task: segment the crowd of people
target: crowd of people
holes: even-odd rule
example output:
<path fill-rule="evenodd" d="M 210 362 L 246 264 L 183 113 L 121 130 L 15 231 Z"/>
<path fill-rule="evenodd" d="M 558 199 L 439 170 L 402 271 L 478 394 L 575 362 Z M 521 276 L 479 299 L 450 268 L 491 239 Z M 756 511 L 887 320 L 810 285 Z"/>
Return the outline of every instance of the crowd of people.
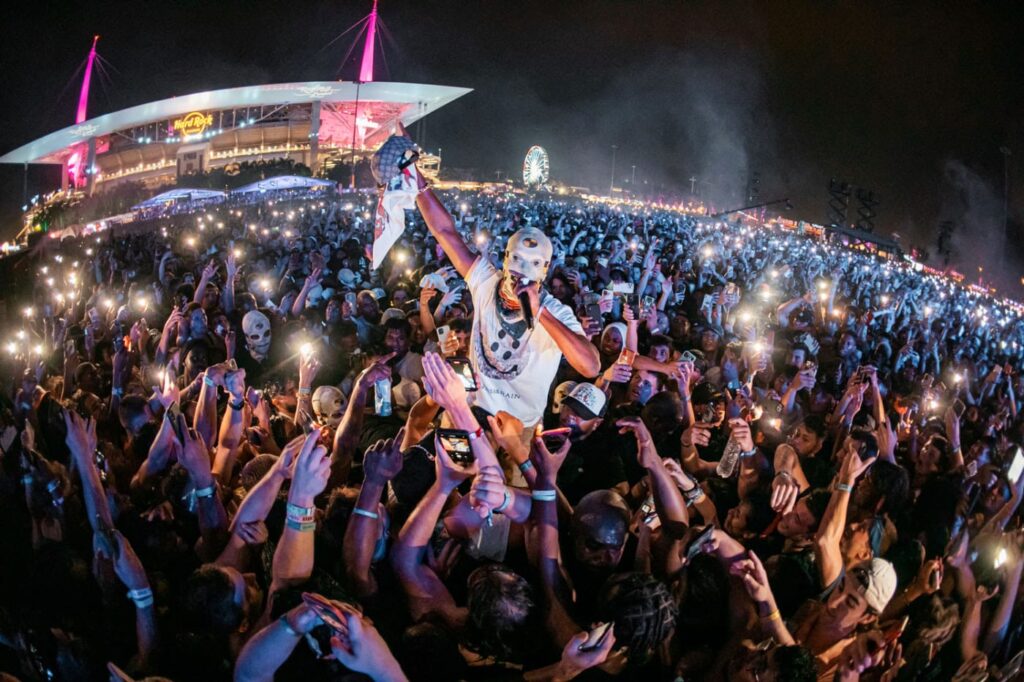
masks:
<path fill-rule="evenodd" d="M 1018 413 L 1024 333 L 1017 307 L 893 261 L 771 227 L 541 194 L 435 193 L 423 180 L 405 231 L 379 270 L 369 269 L 375 197 L 301 198 L 161 217 L 122 233 L 65 240 L 23 260 L 24 280 L 10 283 L 0 435 L 0 679 L 39 680 L 570 680 L 973 680 L 1014 678 L 1024 640 L 1021 417 Z"/>

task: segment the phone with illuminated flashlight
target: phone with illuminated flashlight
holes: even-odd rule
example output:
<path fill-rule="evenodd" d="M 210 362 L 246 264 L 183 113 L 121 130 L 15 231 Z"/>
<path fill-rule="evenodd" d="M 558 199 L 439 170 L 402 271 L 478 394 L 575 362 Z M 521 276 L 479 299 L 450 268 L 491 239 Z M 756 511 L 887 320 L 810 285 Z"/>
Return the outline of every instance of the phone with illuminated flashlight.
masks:
<path fill-rule="evenodd" d="M 1009 468 L 1007 472 L 1007 477 L 1012 485 L 1016 485 L 1024 471 L 1024 449 L 1017 447 Z"/>
<path fill-rule="evenodd" d="M 541 432 L 540 436 L 545 446 L 551 452 L 556 452 L 562 447 L 570 435 L 572 429 L 565 427 L 560 427 Z"/>

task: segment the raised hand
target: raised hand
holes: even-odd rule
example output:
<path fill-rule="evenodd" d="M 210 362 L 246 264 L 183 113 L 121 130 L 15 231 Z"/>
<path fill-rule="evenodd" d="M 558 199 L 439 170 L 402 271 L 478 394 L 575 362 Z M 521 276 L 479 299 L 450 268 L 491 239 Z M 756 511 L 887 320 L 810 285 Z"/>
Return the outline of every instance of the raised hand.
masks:
<path fill-rule="evenodd" d="M 335 636 L 331 638 L 331 647 L 335 658 L 352 671 L 363 673 L 377 681 L 397 682 L 406 679 L 388 646 L 374 626 L 361 615 L 353 610 L 346 610 L 345 614 L 348 627 L 347 636 Z"/>
<path fill-rule="evenodd" d="M 63 414 L 66 428 L 65 442 L 72 454 L 78 457 L 87 457 L 91 458 L 97 447 L 96 425 L 95 420 L 91 418 L 87 421 L 82 418 L 73 410 L 64 410 Z"/>
<path fill-rule="evenodd" d="M 839 481 L 851 485 L 873 464 L 876 458 L 870 458 L 862 461 L 859 455 L 854 449 L 849 449 L 846 453 L 842 461 L 838 475 Z"/>
<path fill-rule="evenodd" d="M 163 380 L 161 388 L 154 386 L 153 389 L 156 394 L 157 399 L 160 403 L 165 411 L 173 404 L 178 403 L 179 399 L 179 391 L 174 373 L 171 367 L 168 366 L 163 372 Z"/>
<path fill-rule="evenodd" d="M 309 354 L 300 354 L 299 367 L 299 383 L 298 387 L 301 389 L 310 389 L 321 367 L 319 359 L 312 353 Z"/>
<path fill-rule="evenodd" d="M 212 279 L 217 273 L 218 266 L 215 260 L 211 259 L 207 265 L 204 268 L 201 275 L 201 279 L 208 281 Z"/>
<path fill-rule="evenodd" d="M 405 430 L 403 426 L 393 439 L 379 440 L 365 451 L 363 462 L 365 480 L 383 485 L 397 476 L 403 466 L 403 460 L 401 448 Z"/>
<path fill-rule="evenodd" d="M 614 627 L 605 637 L 603 642 L 595 648 L 589 649 L 582 649 L 588 642 L 591 635 L 590 631 L 584 631 L 575 635 L 568 641 L 563 650 L 560 662 L 560 666 L 566 675 L 565 679 L 569 679 L 588 669 L 604 664 L 608 658 L 615 644 Z"/>
<path fill-rule="evenodd" d="M 759 604 L 773 603 L 774 599 L 763 564 L 757 555 L 752 551 L 747 550 L 746 557 L 732 563 L 729 569 L 732 574 L 740 579 L 745 589 L 752 600 Z"/>
<path fill-rule="evenodd" d="M 291 486 L 289 492 L 289 501 L 299 506 L 306 507 L 312 507 L 315 499 L 326 487 L 330 473 L 330 459 L 325 448 L 319 445 L 320 432 L 315 430 L 304 438 L 301 449 L 296 457 L 293 469 Z"/>
<path fill-rule="evenodd" d="M 499 411 L 496 415 L 487 417 L 491 432 L 500 448 L 510 455 L 520 452 L 521 436 L 524 426 L 522 421 L 505 411 Z"/>
<path fill-rule="evenodd" d="M 500 468 L 492 466 L 483 468 L 473 480 L 469 495 L 471 507 L 483 518 L 488 517 L 494 510 L 502 505 L 505 499 L 506 489 L 504 476 Z"/>
<path fill-rule="evenodd" d="M 736 442 L 741 447 L 744 452 L 748 452 L 754 448 L 754 445 L 749 425 L 744 419 L 740 418 L 729 419 L 730 433 L 730 438 Z"/>
<path fill-rule="evenodd" d="M 645 423 L 638 417 L 628 417 L 616 420 L 616 425 L 619 429 L 620 434 L 632 433 L 637 441 L 639 463 L 647 469 L 657 465 L 660 460 L 654 447 L 652 437 Z"/>
<path fill-rule="evenodd" d="M 304 287 L 308 290 L 320 284 L 322 277 L 322 268 L 314 268 L 310 274 L 305 278 Z"/>
<path fill-rule="evenodd" d="M 628 383 L 632 375 L 632 366 L 617 362 L 609 366 L 602 375 L 605 382 L 610 383 Z"/>
<path fill-rule="evenodd" d="M 245 398 L 246 392 L 246 386 L 245 382 L 246 374 L 244 369 L 240 368 L 226 372 L 224 376 L 224 387 L 231 396 L 232 400 L 237 403 Z"/>
<path fill-rule="evenodd" d="M 237 536 L 247 545 L 254 546 L 259 546 L 265 544 L 269 537 L 269 532 L 265 524 L 262 520 L 258 520 L 246 523 L 238 523 L 235 527 L 233 532 Z"/>
<path fill-rule="evenodd" d="M 709 445 L 712 426 L 700 422 L 696 422 L 688 427 L 683 433 L 681 437 L 681 442 L 684 447 L 694 447 L 698 446 L 703 447 Z"/>
<path fill-rule="evenodd" d="M 456 464 L 448 454 L 443 445 L 439 436 L 435 432 L 435 467 L 436 479 L 445 494 L 449 493 L 453 490 L 463 481 L 477 474 L 479 469 L 477 461 L 467 465 Z"/>
<path fill-rule="evenodd" d="M 465 405 L 468 399 L 464 385 L 455 371 L 437 353 L 426 353 L 423 358 L 424 379 L 423 381 L 428 395 L 444 409 L 451 410 L 457 405 Z"/>
<path fill-rule="evenodd" d="M 179 421 L 179 429 L 183 436 L 184 441 L 179 458 L 179 462 L 187 471 L 194 485 L 198 489 L 206 488 L 213 484 L 211 469 L 210 453 L 203 436 L 187 425 L 185 417 L 180 414 L 176 417 Z"/>
<path fill-rule="evenodd" d="M 572 441 L 566 438 L 560 448 L 553 453 L 548 449 L 540 436 L 541 430 L 538 424 L 532 443 L 531 458 L 539 474 L 553 481 L 564 462 L 572 445 Z"/>
<path fill-rule="evenodd" d="M 149 587 L 148 577 L 141 562 L 127 539 L 118 530 L 111 530 L 110 534 L 116 543 L 115 555 L 112 559 L 115 572 L 123 584 L 130 590 L 137 590 L 144 589 Z"/>

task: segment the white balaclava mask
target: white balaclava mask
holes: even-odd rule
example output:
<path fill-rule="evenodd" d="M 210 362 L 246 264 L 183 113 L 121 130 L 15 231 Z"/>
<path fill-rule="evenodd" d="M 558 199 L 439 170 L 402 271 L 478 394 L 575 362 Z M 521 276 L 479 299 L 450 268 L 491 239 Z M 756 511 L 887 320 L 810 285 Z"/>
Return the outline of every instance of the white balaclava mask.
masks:
<path fill-rule="evenodd" d="M 346 403 L 344 395 L 339 389 L 333 386 L 324 385 L 317 388 L 314 392 L 311 400 L 316 419 L 319 424 L 336 428 L 342 419 L 346 408 Z"/>
<path fill-rule="evenodd" d="M 529 227 L 519 230 L 509 239 L 505 253 L 504 268 L 506 273 L 515 272 L 523 279 L 533 282 L 544 281 L 552 258 L 553 247 L 550 240 L 540 229 Z"/>
<path fill-rule="evenodd" d="M 257 310 L 252 310 L 243 317 L 242 324 L 246 340 L 246 346 L 253 359 L 260 362 L 268 356 L 271 342 L 271 327 L 269 319 L 261 312 Z"/>

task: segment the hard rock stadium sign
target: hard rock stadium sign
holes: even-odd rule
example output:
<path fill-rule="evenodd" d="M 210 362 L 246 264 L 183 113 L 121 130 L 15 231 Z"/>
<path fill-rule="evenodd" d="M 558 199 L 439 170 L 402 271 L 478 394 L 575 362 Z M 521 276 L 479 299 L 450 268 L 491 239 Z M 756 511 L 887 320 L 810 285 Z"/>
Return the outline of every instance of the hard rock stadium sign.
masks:
<path fill-rule="evenodd" d="M 172 127 L 175 132 L 180 132 L 183 136 L 199 135 L 209 126 L 213 124 L 213 118 L 211 114 L 204 114 L 200 112 L 192 112 L 182 117 L 173 121 Z"/>

